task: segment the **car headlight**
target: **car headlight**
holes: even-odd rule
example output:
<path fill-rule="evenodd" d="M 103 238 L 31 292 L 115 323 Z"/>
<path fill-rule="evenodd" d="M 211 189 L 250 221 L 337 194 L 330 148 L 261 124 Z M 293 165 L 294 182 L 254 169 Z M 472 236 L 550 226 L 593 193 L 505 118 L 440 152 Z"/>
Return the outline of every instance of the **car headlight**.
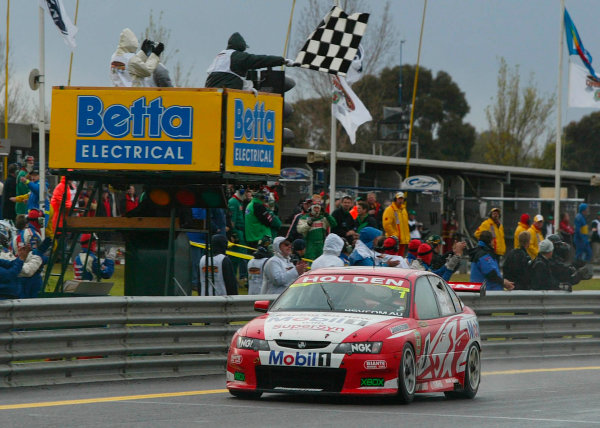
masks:
<path fill-rule="evenodd" d="M 271 350 L 269 346 L 268 341 L 260 339 L 253 338 L 241 336 L 240 335 L 237 339 L 236 347 L 239 349 L 248 349 L 256 351 L 266 351 Z"/>
<path fill-rule="evenodd" d="M 341 343 L 337 346 L 333 352 L 343 354 L 351 354 L 355 353 L 362 354 L 376 354 L 380 352 L 382 347 L 382 342 L 349 342 L 345 343 Z"/>

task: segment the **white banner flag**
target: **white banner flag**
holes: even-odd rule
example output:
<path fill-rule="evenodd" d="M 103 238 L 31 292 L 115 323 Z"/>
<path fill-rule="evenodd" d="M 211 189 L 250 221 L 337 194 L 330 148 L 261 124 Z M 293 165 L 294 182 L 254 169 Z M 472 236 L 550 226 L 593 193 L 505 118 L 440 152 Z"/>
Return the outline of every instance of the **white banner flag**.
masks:
<path fill-rule="evenodd" d="M 78 30 L 71 21 L 67 13 L 61 0 L 40 0 L 41 7 L 45 8 L 54 22 L 58 30 L 61 34 L 66 44 L 72 49 L 76 48 L 75 36 Z"/>
<path fill-rule="evenodd" d="M 600 83 L 591 77 L 587 69 L 572 62 L 569 63 L 569 92 L 568 105 L 569 107 L 592 108 L 600 108 Z"/>
<path fill-rule="evenodd" d="M 355 144 L 356 136 L 356 131 L 361 124 L 373 120 L 369 112 L 361 101 L 356 95 L 346 81 L 344 77 L 333 75 L 331 78 L 333 85 L 332 113 L 340 122 L 346 130 L 352 144 Z"/>

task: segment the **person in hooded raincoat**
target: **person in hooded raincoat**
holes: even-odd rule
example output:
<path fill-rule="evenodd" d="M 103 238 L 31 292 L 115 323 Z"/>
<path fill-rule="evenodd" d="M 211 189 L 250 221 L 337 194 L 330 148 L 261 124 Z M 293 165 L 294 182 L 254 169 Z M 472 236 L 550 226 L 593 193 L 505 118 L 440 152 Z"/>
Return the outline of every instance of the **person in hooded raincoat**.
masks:
<path fill-rule="evenodd" d="M 164 49 L 164 45 L 161 43 L 155 44 L 149 40 L 144 40 L 140 50 L 138 51 L 139 43 L 137 38 L 131 29 L 125 27 L 120 34 L 118 47 L 111 57 L 110 72 L 110 77 L 114 86 L 119 87 L 149 87 L 155 85 L 152 76 L 159 63 L 159 58 Z"/>
<path fill-rule="evenodd" d="M 274 239 L 273 248 L 274 255 L 265 264 L 263 270 L 263 283 L 261 289 L 261 294 L 280 294 L 302 274 L 306 268 L 306 263 L 301 260 L 294 266 L 290 260 L 290 256 L 292 249 L 292 243 L 284 237 L 278 237 Z"/>
<path fill-rule="evenodd" d="M 208 76 L 205 85 L 207 87 L 212 87 L 251 90 L 253 86 L 251 81 L 246 80 L 246 74 L 248 70 L 280 66 L 285 64 L 289 66 L 293 65 L 293 60 L 286 59 L 280 56 L 260 55 L 250 54 L 244 51 L 249 47 L 243 37 L 237 32 L 232 34 L 228 40 L 227 48 L 219 53 L 207 70 Z"/>
<path fill-rule="evenodd" d="M 213 296 L 238 295 L 238 283 L 235 275 L 232 260 L 226 255 L 227 245 L 227 238 L 222 235 L 215 235 L 211 237 L 212 263 L 207 262 L 207 254 L 203 255 L 200 261 L 199 266 L 200 286 L 199 295 L 204 296 Z"/>
<path fill-rule="evenodd" d="M 331 233 L 326 237 L 323 248 L 323 254 L 313 261 L 311 266 L 311 270 L 327 267 L 340 267 L 344 266 L 344 261 L 339 257 L 345 245 L 344 240 L 334 233 Z"/>
<path fill-rule="evenodd" d="M 359 234 L 359 240 L 356 241 L 355 248 L 349 257 L 351 266 L 375 266 L 380 263 L 376 257 L 378 255 L 373 251 L 374 246 L 374 242 L 377 237 L 381 236 L 383 232 L 381 230 L 371 227 L 364 227 Z"/>

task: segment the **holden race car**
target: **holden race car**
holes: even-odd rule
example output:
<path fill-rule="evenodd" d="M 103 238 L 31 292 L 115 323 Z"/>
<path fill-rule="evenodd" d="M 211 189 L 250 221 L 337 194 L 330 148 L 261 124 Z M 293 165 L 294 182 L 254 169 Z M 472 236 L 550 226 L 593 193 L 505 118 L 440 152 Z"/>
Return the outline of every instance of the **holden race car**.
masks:
<path fill-rule="evenodd" d="M 266 313 L 254 319 L 238 330 L 232 340 L 228 354 L 226 378 L 227 388 L 232 395 L 242 398 L 259 398 L 264 392 L 354 395 L 397 395 L 401 402 L 411 402 L 416 393 L 442 392 L 451 397 L 474 398 L 478 390 L 481 372 L 480 354 L 481 348 L 478 320 L 473 310 L 464 305 L 451 286 L 438 276 L 429 272 L 395 268 L 350 267 L 318 269 L 302 275 L 271 304 L 267 301 L 256 301 L 254 309 Z M 461 284 L 455 286 L 462 291 L 484 291 L 481 284 Z"/>

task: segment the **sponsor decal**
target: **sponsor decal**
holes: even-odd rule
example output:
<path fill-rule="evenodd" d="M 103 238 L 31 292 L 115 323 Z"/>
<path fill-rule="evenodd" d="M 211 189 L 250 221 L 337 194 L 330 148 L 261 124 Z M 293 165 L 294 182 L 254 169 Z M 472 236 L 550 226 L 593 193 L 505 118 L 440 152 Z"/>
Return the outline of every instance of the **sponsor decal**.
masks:
<path fill-rule="evenodd" d="M 383 387 L 385 383 L 385 379 L 383 378 L 361 378 L 360 385 L 362 387 Z"/>
<path fill-rule="evenodd" d="M 403 312 L 387 311 L 380 310 L 362 309 L 349 308 L 345 308 L 344 310 L 345 312 L 364 313 L 376 315 L 398 316 L 402 316 Z"/>
<path fill-rule="evenodd" d="M 273 329 L 282 330 L 312 330 L 330 332 L 343 332 L 345 329 L 342 327 L 334 327 L 321 324 L 277 324 L 273 326 Z"/>
<path fill-rule="evenodd" d="M 370 343 L 353 343 L 351 346 L 351 352 L 356 353 L 354 352 L 363 353 L 372 353 L 372 344 Z"/>
<path fill-rule="evenodd" d="M 415 334 L 416 350 L 416 354 L 418 357 L 421 353 L 421 335 L 419 331 L 415 330 L 414 334 Z"/>
<path fill-rule="evenodd" d="M 360 326 L 365 326 L 369 324 L 369 321 L 365 318 L 359 318 L 343 316 L 343 317 L 336 316 L 332 317 L 326 316 L 296 316 L 292 315 L 288 316 L 280 316 L 274 315 L 267 318 L 266 323 L 273 323 L 280 322 L 309 323 L 346 324 Z"/>
<path fill-rule="evenodd" d="M 470 338 L 476 338 L 480 337 L 479 326 L 477 321 L 475 320 L 468 320 L 467 323 L 467 330 Z"/>
<path fill-rule="evenodd" d="M 397 325 L 390 328 L 390 332 L 391 334 L 395 334 L 403 331 L 409 329 L 409 327 L 407 323 L 402 323 L 404 324 Z"/>
<path fill-rule="evenodd" d="M 245 374 L 242 372 L 235 372 L 234 375 L 234 380 L 237 381 L 245 381 Z"/>
<path fill-rule="evenodd" d="M 399 278 L 390 278 L 371 276 L 336 275 L 309 275 L 301 278 L 299 283 L 291 285 L 307 285 L 313 283 L 344 283 L 371 284 L 398 287 L 402 288 L 404 293 L 409 292 L 407 287 L 402 286 L 406 284 L 406 280 Z"/>
<path fill-rule="evenodd" d="M 368 360 L 364 362 L 364 368 L 368 370 L 386 369 L 387 367 L 387 361 L 383 360 Z"/>
<path fill-rule="evenodd" d="M 252 347 L 252 346 L 254 343 L 254 339 L 250 338 L 245 338 L 241 339 L 240 337 L 238 344 L 241 349 L 246 349 Z"/>
<path fill-rule="evenodd" d="M 323 353 L 311 352 L 303 353 L 297 352 L 293 353 L 289 353 L 282 351 L 278 351 L 270 350 L 268 364 L 271 365 L 296 366 L 301 367 L 327 367 L 331 365 L 331 353 Z"/>
<path fill-rule="evenodd" d="M 238 354 L 233 354 L 231 357 L 230 362 L 233 364 L 241 364 L 243 360 L 243 356 Z"/>

